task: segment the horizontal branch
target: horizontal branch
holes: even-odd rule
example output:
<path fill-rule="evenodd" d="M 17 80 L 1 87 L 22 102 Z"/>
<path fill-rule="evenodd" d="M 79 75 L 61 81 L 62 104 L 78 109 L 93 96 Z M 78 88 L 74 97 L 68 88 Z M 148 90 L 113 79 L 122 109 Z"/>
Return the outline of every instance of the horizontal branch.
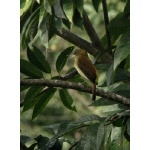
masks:
<path fill-rule="evenodd" d="M 42 86 L 59 87 L 64 88 L 73 89 L 88 93 L 92 93 L 92 88 L 89 86 L 82 85 L 78 83 L 69 82 L 69 81 L 54 80 L 42 79 L 22 79 L 21 82 L 21 86 Z M 130 105 L 130 103 L 129 99 L 122 96 L 114 93 L 106 92 L 105 91 L 100 89 L 96 89 L 96 95 L 99 96 L 115 101 L 119 103 L 125 104 L 126 105 Z"/>

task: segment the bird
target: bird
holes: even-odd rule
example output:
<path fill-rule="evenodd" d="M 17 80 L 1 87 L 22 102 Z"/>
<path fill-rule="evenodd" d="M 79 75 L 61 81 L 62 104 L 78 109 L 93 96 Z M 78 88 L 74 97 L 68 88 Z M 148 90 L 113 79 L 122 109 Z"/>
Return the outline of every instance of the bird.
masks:
<path fill-rule="evenodd" d="M 74 55 L 74 66 L 78 73 L 84 78 L 90 80 L 90 81 L 92 84 L 92 101 L 95 101 L 96 97 L 96 86 L 98 82 L 97 83 L 98 77 L 98 72 L 96 68 L 92 63 L 88 56 L 87 51 L 83 49 L 75 49 L 73 53 Z"/>

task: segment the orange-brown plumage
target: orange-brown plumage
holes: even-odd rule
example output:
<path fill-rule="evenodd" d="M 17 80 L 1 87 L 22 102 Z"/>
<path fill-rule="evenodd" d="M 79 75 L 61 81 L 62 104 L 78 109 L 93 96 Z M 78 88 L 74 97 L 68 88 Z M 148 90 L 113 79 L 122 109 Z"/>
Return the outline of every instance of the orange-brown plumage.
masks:
<path fill-rule="evenodd" d="M 74 58 L 74 65 L 79 74 L 85 78 L 90 80 L 93 84 L 92 91 L 92 100 L 95 101 L 96 95 L 96 90 L 97 78 L 98 74 L 96 69 L 94 65 L 92 63 L 87 54 L 86 50 L 82 49 L 76 49 L 74 52 L 75 57 Z"/>

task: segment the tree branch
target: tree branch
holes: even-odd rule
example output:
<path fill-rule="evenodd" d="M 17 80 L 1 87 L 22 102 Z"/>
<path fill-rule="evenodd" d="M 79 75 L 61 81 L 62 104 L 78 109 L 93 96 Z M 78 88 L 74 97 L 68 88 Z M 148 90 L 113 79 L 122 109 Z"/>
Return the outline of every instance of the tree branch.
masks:
<path fill-rule="evenodd" d="M 91 95 L 92 91 L 92 88 L 89 86 L 82 85 L 78 83 L 75 83 L 67 81 L 56 80 L 40 79 L 22 79 L 21 82 L 21 86 L 26 86 L 24 85 L 33 86 L 43 86 L 58 87 L 72 89 L 78 90 L 83 92 L 90 93 Z M 122 96 L 114 93 L 106 92 L 104 90 L 98 89 L 96 91 L 96 95 L 99 96 L 115 101 L 119 103 L 125 104 L 126 105 L 130 105 L 130 103 L 129 99 Z"/>
<path fill-rule="evenodd" d="M 87 50 L 87 52 L 94 56 L 98 55 L 97 54 L 97 50 L 93 47 L 91 43 L 90 43 L 78 36 L 63 28 L 62 29 L 62 34 L 61 32 L 57 30 L 56 33 L 56 34 L 64 39 L 77 46 L 83 49 Z"/>
<path fill-rule="evenodd" d="M 91 22 L 88 17 L 86 12 L 85 11 L 84 9 L 83 14 L 83 21 L 85 29 L 87 33 L 91 40 L 94 47 L 100 51 L 98 52 L 102 52 L 104 49 L 98 36 L 94 28 L 91 23 Z"/>
<path fill-rule="evenodd" d="M 111 47 L 111 39 L 110 34 L 107 28 L 108 23 L 109 25 L 109 20 L 107 7 L 106 0 L 102 0 L 102 2 L 104 17 L 105 26 L 106 34 L 107 41 L 108 45 L 107 43 L 107 48 L 110 47 Z"/>

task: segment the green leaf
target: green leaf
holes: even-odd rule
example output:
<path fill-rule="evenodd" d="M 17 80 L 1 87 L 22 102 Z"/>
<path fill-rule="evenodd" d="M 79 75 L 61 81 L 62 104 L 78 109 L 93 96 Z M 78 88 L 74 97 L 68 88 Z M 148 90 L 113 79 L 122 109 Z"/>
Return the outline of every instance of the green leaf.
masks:
<path fill-rule="evenodd" d="M 37 78 L 42 78 L 43 76 L 42 72 L 35 66 L 31 63 L 23 59 L 21 59 L 20 62 L 20 72 L 30 77 Z"/>
<path fill-rule="evenodd" d="M 108 25 L 107 27 L 110 33 L 110 34 L 115 35 L 119 35 L 126 32 L 129 28 L 130 26 L 130 21 L 128 19 L 121 17 L 117 17 L 113 19 L 112 19 Z"/>
<path fill-rule="evenodd" d="M 116 48 L 114 55 L 114 71 L 120 63 L 126 58 L 127 58 L 130 52 L 130 32 L 129 31 L 125 33 L 121 38 Z"/>
<path fill-rule="evenodd" d="M 107 71 L 109 69 L 110 65 L 111 64 L 95 64 L 96 69 L 102 71 Z"/>
<path fill-rule="evenodd" d="M 71 105 L 74 103 L 73 102 L 73 100 L 71 96 L 68 92 L 67 89 L 60 89 L 59 92 L 60 98 L 64 106 L 71 110 L 76 111 L 76 107 Z"/>
<path fill-rule="evenodd" d="M 82 29 L 83 29 L 83 18 L 82 18 L 80 13 L 76 7 L 75 6 L 73 17 L 73 21 L 74 25 Z"/>
<path fill-rule="evenodd" d="M 122 84 L 113 89 L 112 92 L 126 97 L 130 97 L 130 85 L 126 83 Z"/>
<path fill-rule="evenodd" d="M 125 17 L 129 17 L 130 15 L 130 0 L 127 0 L 126 5 L 124 9 L 124 15 Z"/>
<path fill-rule="evenodd" d="M 113 64 L 108 68 L 108 69 L 106 73 L 106 78 L 107 86 L 109 86 L 113 83 L 114 79 L 114 75 Z"/>
<path fill-rule="evenodd" d="M 44 0 L 44 7 L 46 11 L 50 14 L 51 14 L 51 6 L 49 0 Z"/>
<path fill-rule="evenodd" d="M 112 127 L 111 138 L 111 149 L 114 150 L 119 150 L 123 149 L 122 138 L 123 135 L 121 133 L 122 128 L 120 127 L 114 127 L 113 129 Z"/>
<path fill-rule="evenodd" d="M 53 124 L 48 126 L 44 126 L 44 128 L 48 129 L 52 134 L 57 134 L 58 132 L 58 128 L 59 130 L 60 123 L 56 123 L 58 124 Z"/>
<path fill-rule="evenodd" d="M 130 69 L 130 53 L 126 59 L 125 69 L 128 70 Z"/>
<path fill-rule="evenodd" d="M 34 106 L 38 100 L 39 99 L 35 98 L 40 92 L 44 87 L 42 86 L 32 86 L 28 91 L 26 94 L 25 98 L 24 99 L 24 105 L 23 112 L 27 111 L 28 110 Z"/>
<path fill-rule="evenodd" d="M 130 82 L 130 76 L 129 72 L 125 70 L 118 67 L 115 71 L 115 78 L 114 82 L 125 81 Z"/>
<path fill-rule="evenodd" d="M 70 22 L 72 22 L 73 10 L 73 4 L 71 0 L 62 0 L 62 3 L 63 9 L 66 15 Z"/>
<path fill-rule="evenodd" d="M 80 118 L 74 121 L 74 122 L 79 123 L 85 123 L 85 122 L 97 120 L 97 121 L 102 122 L 104 121 L 104 118 L 102 118 L 97 115 L 91 114 L 92 115 L 87 115 Z"/>
<path fill-rule="evenodd" d="M 60 72 L 63 68 L 71 52 L 73 51 L 74 47 L 75 46 L 70 46 L 72 47 L 69 47 L 64 50 L 63 49 L 63 53 L 62 51 L 61 53 L 58 57 L 56 63 L 56 68 L 59 74 Z"/>
<path fill-rule="evenodd" d="M 30 7 L 33 1 L 31 0 L 20 0 L 20 16 L 22 16 Z"/>
<path fill-rule="evenodd" d="M 98 13 L 99 3 L 100 5 L 101 0 L 92 0 L 93 5 L 96 12 Z"/>
<path fill-rule="evenodd" d="M 103 106 L 102 110 L 101 110 L 103 115 L 106 116 L 113 115 L 117 113 L 121 112 L 127 109 L 128 109 L 128 107 L 122 104 L 113 104 L 115 105 L 111 105 Z"/>
<path fill-rule="evenodd" d="M 21 92 L 29 88 L 31 86 L 20 86 L 20 92 Z"/>
<path fill-rule="evenodd" d="M 33 46 L 33 49 L 28 48 L 27 50 L 27 54 L 29 61 L 33 64 L 38 68 L 44 72 L 47 73 L 51 73 L 51 69 L 49 64 L 42 52 L 37 48 Z"/>
<path fill-rule="evenodd" d="M 55 93 L 57 89 L 53 88 L 50 89 L 46 91 L 46 92 L 41 95 L 40 94 L 40 98 L 36 104 L 34 108 L 32 116 L 32 120 L 38 116 L 45 107 L 49 101 L 53 96 Z"/>
<path fill-rule="evenodd" d="M 117 102 L 104 98 L 101 98 L 97 100 L 88 106 L 104 106 L 116 104 Z"/>
<path fill-rule="evenodd" d="M 49 42 L 48 44 L 49 40 L 49 36 L 48 32 L 50 31 L 48 31 L 49 25 L 49 19 L 50 15 L 45 11 L 44 7 L 41 7 L 40 12 L 39 25 L 40 37 L 42 42 L 46 49 L 50 48 L 49 47 Z"/>
<path fill-rule="evenodd" d="M 38 149 L 41 149 L 46 146 L 46 145 L 48 141 L 50 139 L 41 135 L 37 136 L 39 137 L 33 138 L 37 141 Z M 48 148 L 48 147 L 47 146 L 47 148 Z"/>
<path fill-rule="evenodd" d="M 82 14 L 84 1 L 82 0 L 73 0 L 73 2 L 77 8 L 80 13 L 81 14 Z"/>
<path fill-rule="evenodd" d="M 90 149 L 88 150 L 98 150 L 102 147 L 101 146 L 104 136 L 104 126 L 102 124 L 98 123 L 95 124 L 90 126 L 86 132 L 84 134 L 79 142 L 76 147 L 76 149 L 86 150 Z"/>
<path fill-rule="evenodd" d="M 24 144 L 34 139 L 30 137 L 25 135 L 21 135 L 20 138 L 21 143 Z"/>
<path fill-rule="evenodd" d="M 24 24 L 21 32 L 21 47 L 23 50 L 26 49 L 26 48 L 28 44 L 27 38 L 27 34 L 29 30 L 30 29 L 27 30 L 28 27 L 31 26 L 34 21 L 33 20 L 38 17 L 39 12 L 40 8 L 40 7 L 36 9 L 29 17 Z"/>
<path fill-rule="evenodd" d="M 62 19 L 63 24 L 70 30 L 71 26 L 71 23 L 68 21 L 70 20 Z"/>
<path fill-rule="evenodd" d="M 58 31 L 62 32 L 62 19 L 60 18 L 55 18 L 57 17 L 54 18 L 55 22 L 55 27 Z"/>
<path fill-rule="evenodd" d="M 53 4 L 54 11 L 55 15 L 59 18 L 65 18 L 66 20 L 66 17 L 61 6 L 61 0 L 55 0 Z"/>
<path fill-rule="evenodd" d="M 129 136 L 130 134 L 130 119 L 128 119 L 127 122 L 127 132 Z"/>

